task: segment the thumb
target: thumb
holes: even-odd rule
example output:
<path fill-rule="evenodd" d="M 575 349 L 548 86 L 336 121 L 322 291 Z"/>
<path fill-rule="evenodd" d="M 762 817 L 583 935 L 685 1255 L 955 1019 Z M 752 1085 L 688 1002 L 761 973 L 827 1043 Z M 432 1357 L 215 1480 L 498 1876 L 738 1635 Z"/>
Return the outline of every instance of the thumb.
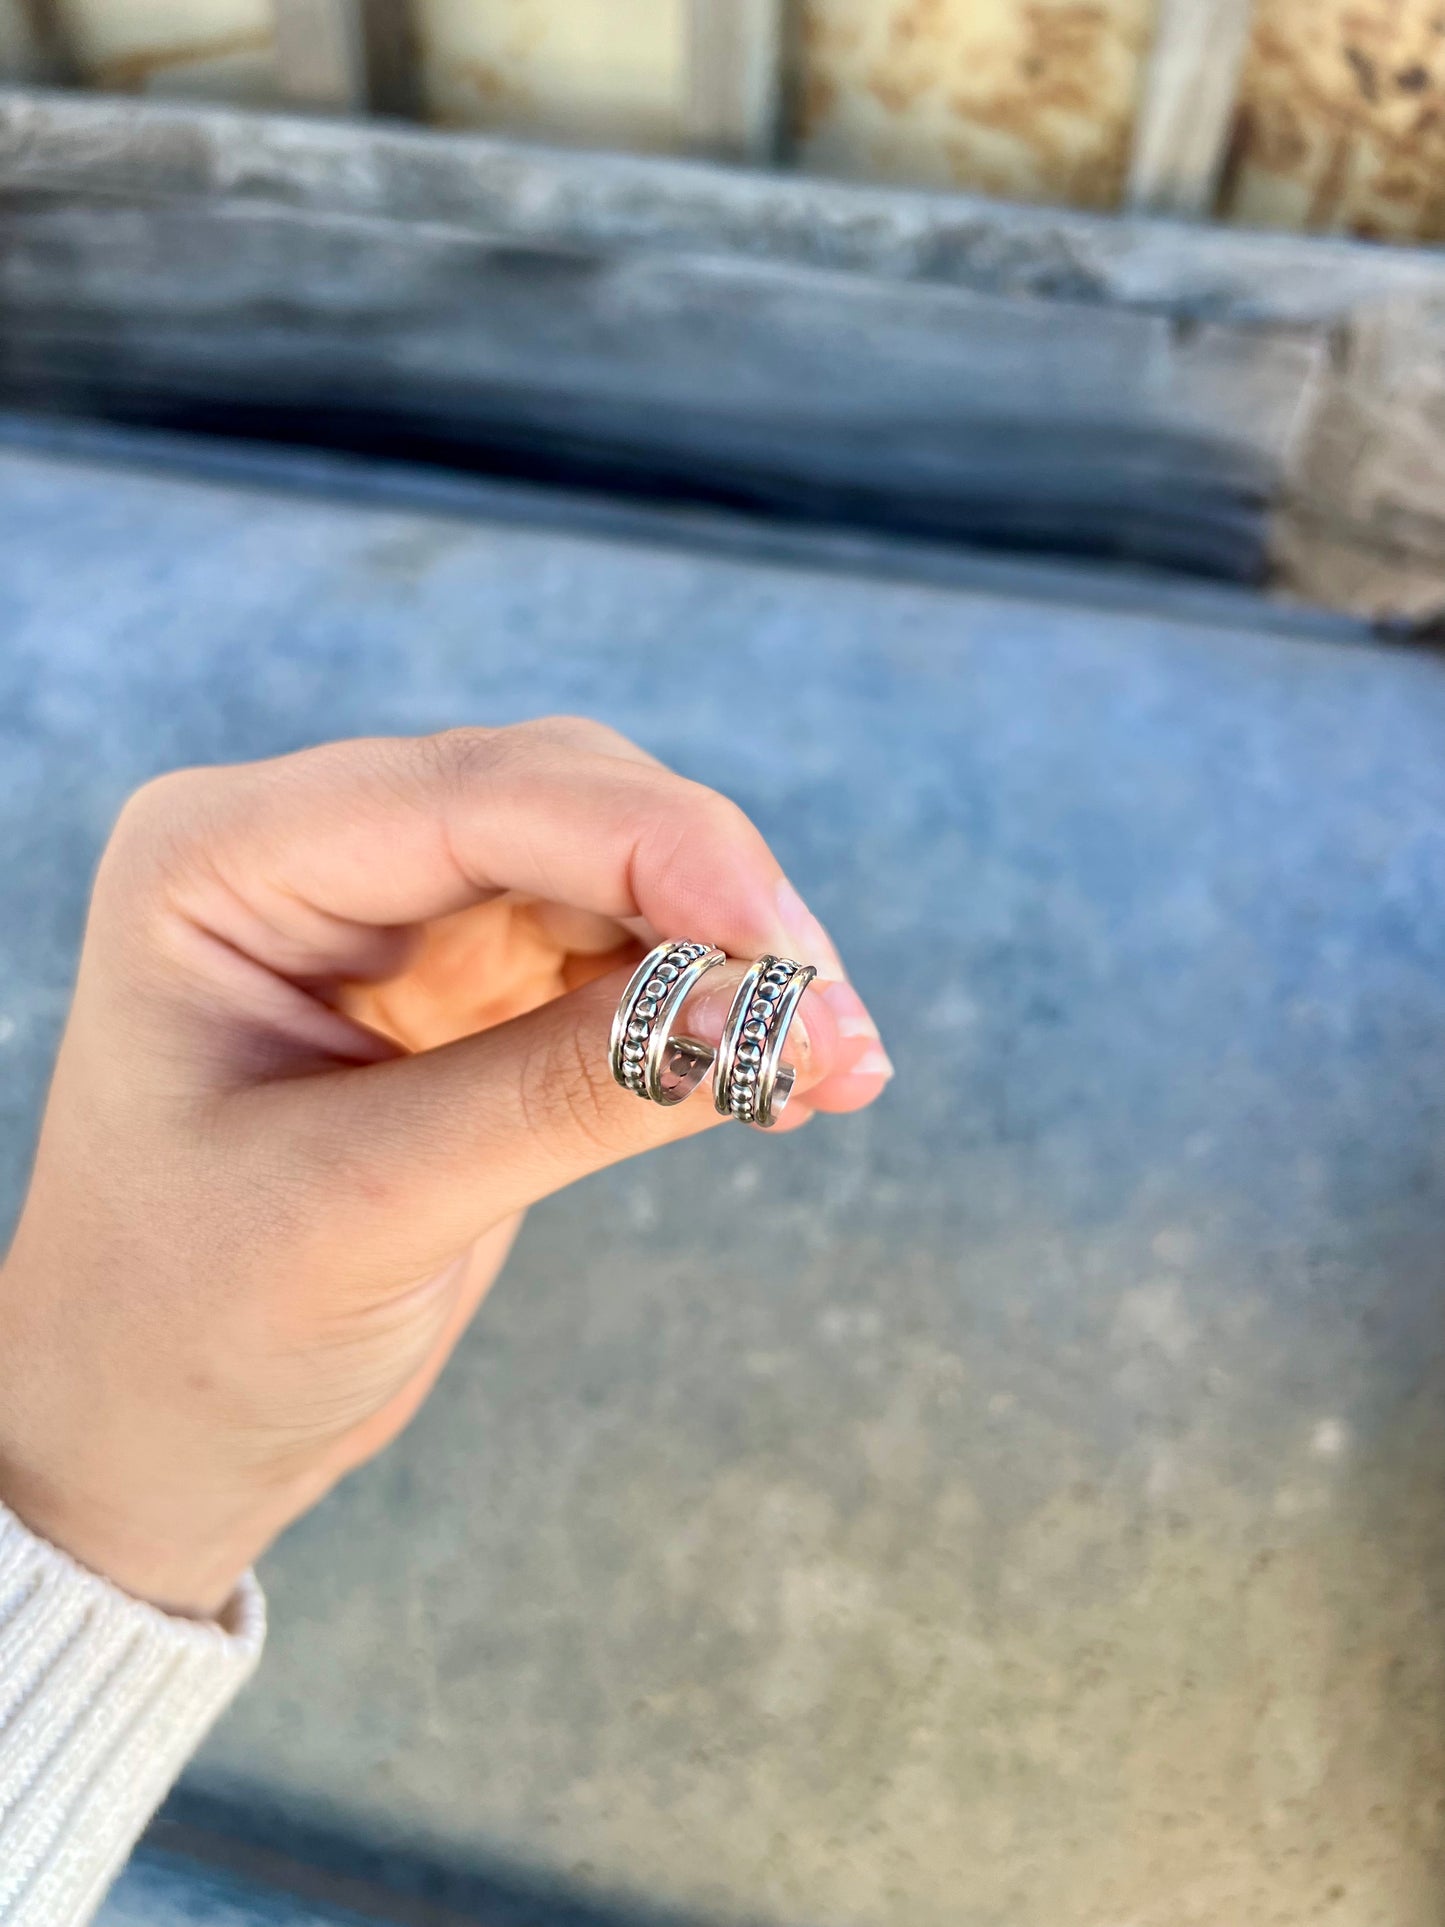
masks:
<path fill-rule="evenodd" d="M 492 1225 L 595 1170 L 722 1124 L 706 1084 L 687 1101 L 669 1109 L 640 1099 L 614 1083 L 608 1058 L 612 1018 L 630 974 L 623 969 L 486 1032 L 417 1056 L 333 1072 L 247 1094 L 289 1105 L 286 1134 L 301 1133 L 308 1168 L 345 1173 L 348 1242 L 385 1276 L 414 1278 L 446 1262 Z M 797 1071 L 794 1105 L 860 1055 L 861 1041 L 841 1034 L 839 1018 L 857 1003 L 847 985 L 815 982 L 802 999 L 782 1055 Z M 746 964 L 730 962 L 711 971 L 684 1005 L 672 1034 L 694 1036 L 715 1049 Z"/>

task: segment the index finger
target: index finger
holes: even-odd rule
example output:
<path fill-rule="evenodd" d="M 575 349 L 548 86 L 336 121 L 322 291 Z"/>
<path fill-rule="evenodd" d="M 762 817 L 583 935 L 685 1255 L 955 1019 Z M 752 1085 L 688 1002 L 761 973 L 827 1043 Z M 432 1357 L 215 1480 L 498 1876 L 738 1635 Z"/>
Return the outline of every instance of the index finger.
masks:
<path fill-rule="evenodd" d="M 375 934 L 414 925 L 510 889 L 712 944 L 741 957 L 779 949 L 841 975 L 831 943 L 792 890 L 765 839 L 741 809 L 717 792 L 668 770 L 597 724 L 548 724 L 336 743 L 261 764 L 185 773 L 152 786 L 150 807 L 163 820 L 171 852 L 171 894 L 182 893 L 186 913 L 234 947 L 282 975 L 299 980 L 357 973 L 375 952 Z"/>

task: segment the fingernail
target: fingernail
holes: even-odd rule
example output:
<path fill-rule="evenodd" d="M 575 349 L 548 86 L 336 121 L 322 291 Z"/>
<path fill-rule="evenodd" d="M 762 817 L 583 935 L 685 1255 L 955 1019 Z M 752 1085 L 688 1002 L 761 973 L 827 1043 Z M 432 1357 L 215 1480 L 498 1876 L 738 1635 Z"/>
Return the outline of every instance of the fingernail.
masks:
<path fill-rule="evenodd" d="M 895 1068 L 887 1053 L 880 1045 L 868 1051 L 852 1066 L 846 1075 L 854 1077 L 882 1077 L 885 1081 L 894 1078 Z"/>
<path fill-rule="evenodd" d="M 830 937 L 791 884 L 785 878 L 777 887 L 778 912 L 785 945 L 794 961 L 815 966 L 823 976 L 843 980 L 847 973 Z"/>
<path fill-rule="evenodd" d="M 823 1001 L 834 1020 L 840 1037 L 846 1039 L 867 1038 L 876 1044 L 881 1042 L 877 1027 L 858 994 L 850 984 L 841 981 L 827 982 L 820 981 L 814 984 L 812 993 Z"/>

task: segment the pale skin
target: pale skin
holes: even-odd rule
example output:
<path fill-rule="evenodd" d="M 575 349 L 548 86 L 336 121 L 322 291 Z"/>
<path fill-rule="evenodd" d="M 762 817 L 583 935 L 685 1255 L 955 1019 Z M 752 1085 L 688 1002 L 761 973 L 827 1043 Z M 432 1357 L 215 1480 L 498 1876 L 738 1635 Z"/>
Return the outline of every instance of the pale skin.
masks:
<path fill-rule="evenodd" d="M 638 1101 L 610 1082 L 605 1049 L 614 1005 L 643 946 L 661 936 L 705 940 L 744 960 L 770 950 L 820 966 L 788 1043 L 800 1083 L 780 1129 L 871 1104 L 892 1074 L 875 1028 L 824 933 L 744 813 L 595 722 L 554 719 L 508 728 L 337 744 L 264 764 L 176 773 L 147 786 L 126 807 L 99 870 L 75 995 L 22 1218 L 0 1277 L 0 1498 L 34 1530 L 135 1595 L 176 1613 L 213 1617 L 276 1535 L 400 1432 L 421 1405 L 502 1265 L 526 1208 L 589 1172 L 721 1124 L 705 1091 L 672 1111 Z M 684 1013 L 684 1029 L 716 1043 L 742 964 L 712 973 Z"/>

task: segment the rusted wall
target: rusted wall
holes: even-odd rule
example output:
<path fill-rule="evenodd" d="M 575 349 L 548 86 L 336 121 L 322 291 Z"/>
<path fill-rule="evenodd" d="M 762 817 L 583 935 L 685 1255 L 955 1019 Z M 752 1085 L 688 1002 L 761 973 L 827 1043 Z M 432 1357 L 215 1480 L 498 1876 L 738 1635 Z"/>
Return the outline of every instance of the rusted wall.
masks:
<path fill-rule="evenodd" d="M 1227 217 L 1256 224 L 1406 239 L 1438 239 L 1445 235 L 1445 0 L 1258 0 L 1252 42 L 1243 77 L 1232 154 L 1221 205 Z"/>
<path fill-rule="evenodd" d="M 796 134 L 801 160 L 809 169 L 841 175 L 963 187 L 1015 198 L 1109 208 L 1117 203 L 1124 182 L 1143 60 L 1148 47 L 1155 0 L 800 0 L 796 53 Z"/>
<path fill-rule="evenodd" d="M 505 128 L 565 139 L 649 149 L 675 147 L 682 140 L 683 0 L 487 0 L 412 0 L 423 96 L 429 117 L 443 124 Z"/>

